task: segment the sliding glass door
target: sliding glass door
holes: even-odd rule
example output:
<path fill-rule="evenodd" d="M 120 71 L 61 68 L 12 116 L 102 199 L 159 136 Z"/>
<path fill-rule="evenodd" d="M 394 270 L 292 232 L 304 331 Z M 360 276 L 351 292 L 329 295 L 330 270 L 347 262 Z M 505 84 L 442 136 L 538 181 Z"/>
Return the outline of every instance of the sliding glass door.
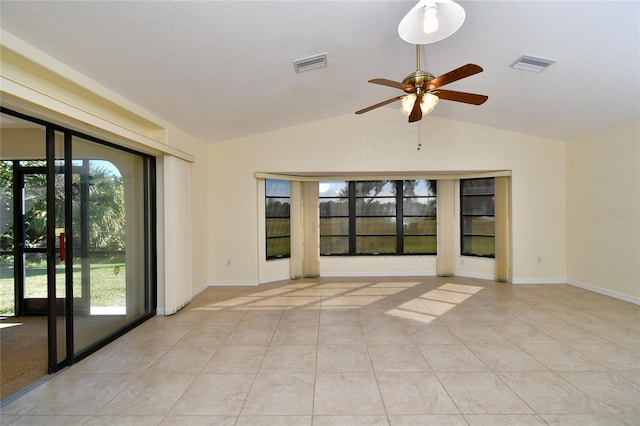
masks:
<path fill-rule="evenodd" d="M 154 314 L 156 302 L 155 249 L 155 178 L 153 158 L 65 128 L 3 109 L 1 116 L 0 172 L 3 186 L 0 201 L 0 291 L 2 295 L 0 314 L 9 319 L 27 316 L 47 316 L 49 364 L 50 372 L 81 358 Z"/>

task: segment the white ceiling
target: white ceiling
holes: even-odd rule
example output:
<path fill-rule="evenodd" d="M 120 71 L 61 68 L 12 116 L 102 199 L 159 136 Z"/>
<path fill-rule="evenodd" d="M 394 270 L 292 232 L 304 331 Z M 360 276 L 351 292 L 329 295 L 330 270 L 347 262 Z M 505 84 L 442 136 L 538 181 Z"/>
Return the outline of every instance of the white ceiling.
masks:
<path fill-rule="evenodd" d="M 398 38 L 397 25 L 416 1 L 56 1 L 32 2 L 0 0 L 0 21 L 2 28 L 204 141 L 211 143 L 346 114 L 403 93 L 399 90 L 367 83 L 370 78 L 382 77 L 399 81 L 415 70 L 415 47 Z M 466 10 L 466 21 L 456 34 L 440 42 L 422 47 L 422 69 L 437 76 L 469 62 L 482 66 L 485 72 L 451 84 L 445 88 L 489 95 L 489 100 L 480 107 L 442 100 L 431 115 L 565 140 L 640 119 L 640 1 L 458 1 Z M 510 66 L 522 53 L 558 60 L 541 74 L 512 69 Z M 296 75 L 292 60 L 327 52 L 329 66 Z M 399 108 L 398 102 L 383 108 Z M 367 125 L 366 116 L 357 116 Z M 398 112 L 398 120 L 408 120 Z M 422 126 L 428 127 L 428 116 Z"/>

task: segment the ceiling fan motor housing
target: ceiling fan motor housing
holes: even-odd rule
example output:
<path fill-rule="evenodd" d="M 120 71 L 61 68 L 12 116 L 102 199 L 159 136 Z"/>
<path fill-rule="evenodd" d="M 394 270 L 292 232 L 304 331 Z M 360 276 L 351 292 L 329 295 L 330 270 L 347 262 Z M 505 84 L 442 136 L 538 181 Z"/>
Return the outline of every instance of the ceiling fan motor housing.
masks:
<path fill-rule="evenodd" d="M 417 70 L 412 73 L 403 80 L 403 84 L 410 85 L 414 88 L 408 89 L 403 90 L 408 93 L 414 93 L 418 89 L 424 88 L 428 90 L 431 89 L 426 83 L 427 83 L 435 78 L 435 76 L 427 72 L 421 70 Z"/>

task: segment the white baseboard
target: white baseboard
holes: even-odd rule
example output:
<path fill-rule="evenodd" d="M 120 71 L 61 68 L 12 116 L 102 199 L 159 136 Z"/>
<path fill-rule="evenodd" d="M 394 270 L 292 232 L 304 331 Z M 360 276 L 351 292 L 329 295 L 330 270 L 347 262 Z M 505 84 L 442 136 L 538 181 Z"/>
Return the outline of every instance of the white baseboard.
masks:
<path fill-rule="evenodd" d="M 210 281 L 207 286 L 255 286 L 259 285 L 259 281 L 249 280 L 228 280 L 224 281 Z"/>
<path fill-rule="evenodd" d="M 565 284 L 567 279 L 562 278 L 515 278 L 510 281 L 514 284 Z"/>
<path fill-rule="evenodd" d="M 260 278 L 259 283 L 259 284 L 263 284 L 280 281 L 287 280 L 291 278 L 289 275 L 283 275 L 281 276 L 277 276 L 262 278 Z"/>
<path fill-rule="evenodd" d="M 463 277 L 481 279 L 494 281 L 495 279 L 495 275 L 493 274 L 481 274 L 469 272 L 457 272 L 452 276 L 457 277 Z"/>
<path fill-rule="evenodd" d="M 321 277 L 388 277 L 401 277 L 424 276 L 436 276 L 436 271 L 411 271 L 409 274 L 405 271 L 400 271 L 392 272 L 394 271 L 378 272 L 366 271 L 364 272 L 337 272 L 321 273 Z"/>
<path fill-rule="evenodd" d="M 631 296 L 611 290 L 599 287 L 589 284 L 574 280 L 567 280 L 567 284 L 587 290 L 607 296 L 624 301 L 638 305 L 640 305 L 640 297 Z"/>

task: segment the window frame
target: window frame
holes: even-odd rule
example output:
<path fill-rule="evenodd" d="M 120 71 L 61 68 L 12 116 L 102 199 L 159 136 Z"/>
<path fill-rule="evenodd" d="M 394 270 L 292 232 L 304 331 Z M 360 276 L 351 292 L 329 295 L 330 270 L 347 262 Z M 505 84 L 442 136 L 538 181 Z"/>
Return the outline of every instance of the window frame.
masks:
<path fill-rule="evenodd" d="M 487 178 L 480 178 L 460 179 L 460 189 L 459 193 L 460 205 L 460 255 L 463 256 L 485 258 L 495 258 L 495 177 L 489 177 Z M 493 234 L 468 232 L 465 231 L 465 218 L 493 218 Z M 478 199 L 482 198 L 492 197 L 492 205 L 491 207 L 492 213 L 488 212 L 474 214 L 464 213 L 465 200 L 474 198 Z M 485 254 L 478 252 L 474 252 L 471 246 L 470 250 L 465 251 L 465 237 L 470 238 L 478 237 L 485 238 L 489 238 L 493 240 L 492 254 Z M 478 181 L 481 180 L 492 180 L 492 192 L 481 192 L 469 194 L 465 194 L 464 182 Z"/>
<path fill-rule="evenodd" d="M 404 195 L 405 182 L 409 180 L 377 180 L 321 181 L 320 184 L 334 182 L 346 182 L 348 195 L 319 196 L 321 230 L 323 219 L 338 218 L 348 219 L 348 234 L 320 234 L 320 256 L 430 256 L 437 255 L 437 226 L 433 227 L 435 232 L 427 234 L 407 234 L 404 226 L 405 218 L 432 218 L 437 225 L 437 180 L 417 179 L 417 181 L 427 181 L 435 194 L 421 195 Z M 395 220 L 395 233 L 358 233 L 358 219 L 378 219 L 386 218 Z M 395 212 L 391 214 L 364 214 L 358 211 L 358 200 L 371 199 L 373 198 L 380 200 L 392 200 L 395 204 Z M 387 252 L 365 252 L 360 249 L 358 241 L 372 237 L 388 237 L 395 238 L 394 250 Z M 433 215 L 404 214 L 404 207 L 405 199 L 431 198 L 435 200 L 434 204 Z M 373 196 L 356 193 L 357 185 L 364 182 L 382 182 L 383 186 L 389 183 L 393 184 L 392 193 L 395 189 L 395 194 L 377 195 Z M 434 251 L 427 251 L 406 253 L 406 237 L 417 237 L 415 236 L 435 237 Z M 331 215 L 323 214 L 322 203 L 323 199 L 344 199 L 348 201 L 348 215 Z M 323 253 L 322 246 L 322 240 L 327 237 L 348 238 L 348 252 Z"/>
<path fill-rule="evenodd" d="M 271 260 L 286 259 L 291 258 L 291 185 L 290 181 L 278 179 L 265 179 L 265 213 L 264 217 L 265 221 L 265 257 L 267 261 Z M 288 219 L 288 234 L 284 235 L 269 236 L 269 219 Z M 273 200 L 282 200 L 284 199 L 288 199 L 287 215 L 270 215 L 270 210 L 269 203 Z M 270 251 L 270 241 L 282 240 L 280 239 L 289 239 L 289 251 L 273 255 L 269 255 Z M 289 184 L 289 188 L 288 195 L 277 194 L 269 195 L 269 181 L 288 182 Z"/>

